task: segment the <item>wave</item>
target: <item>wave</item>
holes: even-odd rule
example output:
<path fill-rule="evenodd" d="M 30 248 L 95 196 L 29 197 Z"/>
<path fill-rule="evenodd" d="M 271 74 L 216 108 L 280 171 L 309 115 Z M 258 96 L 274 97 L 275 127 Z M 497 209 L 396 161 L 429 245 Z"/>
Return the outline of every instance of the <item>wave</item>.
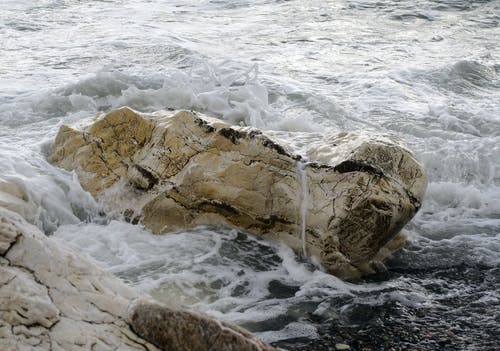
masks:
<path fill-rule="evenodd" d="M 55 168 L 49 164 L 41 157 L 33 157 L 28 158 L 22 155 L 27 151 L 7 146 L 0 142 L 3 151 L 0 155 L 0 162 L 2 166 L 2 172 L 0 176 L 0 203 L 22 214 L 26 220 L 37 226 L 47 234 L 51 234 L 61 225 L 79 223 L 83 221 L 89 221 L 97 218 L 99 207 L 91 195 L 82 189 L 75 175 Z"/>
<path fill-rule="evenodd" d="M 316 310 L 323 297 L 350 296 L 358 287 L 325 273 L 306 262 L 301 262 L 292 250 L 282 244 L 262 240 L 235 230 L 220 228 L 204 228 L 158 236 L 136 226 L 121 222 L 113 221 L 106 225 L 89 224 L 61 226 L 54 236 L 65 241 L 129 283 L 149 293 L 157 299 L 170 305 L 185 306 L 243 326 L 255 332 L 267 331 L 259 335 L 269 342 L 291 337 L 296 332 L 301 336 L 314 338 L 317 334 L 314 326 L 309 323 L 302 323 L 301 316 L 307 312 Z"/>
<path fill-rule="evenodd" d="M 175 109 L 191 109 L 221 118 L 231 124 L 253 126 L 265 129 L 275 129 L 291 131 L 313 131 L 316 125 L 309 110 L 321 112 L 329 108 L 335 113 L 335 109 L 331 103 L 329 107 L 309 93 L 291 92 L 293 87 L 284 91 L 280 83 L 270 82 L 266 84 L 260 79 L 258 65 L 245 66 L 228 60 L 214 65 L 205 61 L 189 70 L 172 69 L 162 72 L 137 75 L 119 71 L 102 70 L 93 75 L 62 87 L 34 94 L 27 94 L 5 101 L 0 119 L 1 124 L 13 128 L 56 118 L 73 119 L 124 106 L 128 106 L 140 111 L 147 112 L 168 108 Z M 296 112 L 289 106 L 282 107 L 284 100 L 298 106 Z M 270 92 L 268 86 L 277 89 Z"/>
<path fill-rule="evenodd" d="M 438 68 L 421 70 L 415 70 L 410 73 L 413 78 L 418 80 L 422 80 L 427 82 L 443 91 L 447 91 L 466 96 L 472 96 L 486 92 L 497 92 L 500 87 L 500 76 L 494 65 L 491 67 L 480 63 L 476 61 L 461 60 L 450 65 Z"/>

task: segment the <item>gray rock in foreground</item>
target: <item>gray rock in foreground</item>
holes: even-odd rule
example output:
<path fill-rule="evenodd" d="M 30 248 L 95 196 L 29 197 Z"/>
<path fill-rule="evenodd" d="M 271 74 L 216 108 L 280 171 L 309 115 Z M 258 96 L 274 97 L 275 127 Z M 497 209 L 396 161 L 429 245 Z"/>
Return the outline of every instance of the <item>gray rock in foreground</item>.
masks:
<path fill-rule="evenodd" d="M 56 239 L 47 237 L 36 227 L 29 224 L 18 214 L 0 207 L 0 350 L 59 350 L 63 351 L 78 350 L 187 350 L 186 345 L 194 346 L 189 350 L 275 350 L 241 329 L 198 314 L 153 303 L 109 273 L 105 272 L 86 259 L 80 256 Z"/>
<path fill-rule="evenodd" d="M 175 351 L 202 351 L 206 350 L 229 351 L 244 351 L 277 350 L 271 348 L 244 329 L 194 313 L 171 308 L 146 300 L 138 300 L 132 305 L 129 320 L 133 330 L 147 339 L 157 345 L 164 345 L 164 350 Z"/>
<path fill-rule="evenodd" d="M 83 187 L 104 204 L 108 213 L 122 216 L 131 221 L 141 221 L 156 234 L 201 225 L 218 223 L 242 229 L 263 237 L 283 241 L 296 250 L 316 258 L 328 271 L 341 277 L 357 277 L 383 268 L 382 260 L 404 244 L 404 237 L 399 233 L 419 208 L 427 184 L 423 167 L 395 136 L 347 133 L 329 136 L 298 133 L 285 135 L 243 127 L 231 126 L 219 120 L 188 111 L 161 111 L 151 114 L 141 114 L 126 107 L 91 119 L 72 127 L 62 126 L 56 138 L 50 159 L 54 164 L 77 173 Z M 286 144 L 286 140 L 304 144 L 304 155 L 297 155 Z"/>

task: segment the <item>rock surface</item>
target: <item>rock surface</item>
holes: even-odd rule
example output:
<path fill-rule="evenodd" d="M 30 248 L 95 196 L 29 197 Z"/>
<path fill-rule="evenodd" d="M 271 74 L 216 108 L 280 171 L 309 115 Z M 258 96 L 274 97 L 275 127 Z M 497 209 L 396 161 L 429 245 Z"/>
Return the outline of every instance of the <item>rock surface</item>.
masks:
<path fill-rule="evenodd" d="M 191 312 L 165 307 L 151 302 L 110 274 L 101 270 L 92 263 L 77 254 L 57 240 L 47 237 L 36 227 L 29 224 L 17 214 L 0 206 L 0 350 L 65 350 L 187 350 L 184 345 L 193 345 L 192 350 L 274 350 L 243 330 Z M 159 315 L 166 319 L 162 322 L 155 319 Z M 153 329 L 149 321 L 158 322 Z M 212 339 L 206 336 L 210 330 Z"/>
<path fill-rule="evenodd" d="M 68 170 L 76 170 L 83 187 L 104 204 L 106 211 L 134 222 L 141 221 L 156 234 L 183 228 L 218 223 L 243 229 L 266 238 L 282 240 L 296 250 L 317 258 L 328 271 L 341 277 L 357 277 L 383 268 L 382 259 L 404 244 L 404 238 L 399 232 L 419 208 L 426 185 L 425 171 L 409 150 L 394 136 L 347 133 L 326 137 L 318 135 L 263 132 L 252 128 L 231 126 L 219 120 L 188 111 L 161 111 L 151 114 L 142 114 L 127 108 L 121 108 L 71 127 L 62 125 L 56 138 L 50 158 L 53 163 Z M 295 154 L 285 141 L 291 141 L 304 146 L 302 155 Z"/>
<path fill-rule="evenodd" d="M 35 227 L 27 223 L 21 216 L 0 207 L 0 350 L 108 350 L 115 347 L 125 350 L 157 350 L 155 347 L 133 333 L 125 321 L 128 306 L 132 300 L 138 297 L 137 293 L 109 274 L 101 270 L 55 240 L 48 238 Z"/>
<path fill-rule="evenodd" d="M 157 345 L 164 345 L 164 350 L 171 351 L 204 351 L 208 350 L 227 351 L 241 351 L 278 350 L 268 346 L 245 330 L 227 323 L 218 321 L 196 313 L 174 309 L 146 300 L 137 300 L 132 306 L 129 316 L 130 323 L 134 331 Z"/>

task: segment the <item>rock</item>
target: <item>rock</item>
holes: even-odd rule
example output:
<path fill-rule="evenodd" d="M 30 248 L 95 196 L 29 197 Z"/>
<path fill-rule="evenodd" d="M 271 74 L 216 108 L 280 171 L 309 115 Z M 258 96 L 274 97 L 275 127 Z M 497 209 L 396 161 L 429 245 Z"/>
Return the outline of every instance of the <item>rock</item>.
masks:
<path fill-rule="evenodd" d="M 8 209 L 19 214 L 30 223 L 34 223 L 36 221 L 37 207 L 35 203 L 29 200 L 29 196 L 26 187 L 21 183 L 0 179 L 0 207 Z"/>
<path fill-rule="evenodd" d="M 335 349 L 338 350 L 350 350 L 350 346 L 346 344 L 341 343 L 337 343 L 336 345 L 335 343 Z"/>
<path fill-rule="evenodd" d="M 327 136 L 317 134 L 262 132 L 253 128 L 231 126 L 219 120 L 189 111 L 161 111 L 151 114 L 142 114 L 125 107 L 72 126 L 62 126 L 56 138 L 50 158 L 53 163 L 68 170 L 76 170 L 83 187 L 101 201 L 108 213 L 135 222 L 141 221 L 155 233 L 164 233 L 178 229 L 210 224 L 220 224 L 238 228 L 266 238 L 282 240 L 294 249 L 317 258 L 329 272 L 345 278 L 358 277 L 384 268 L 382 260 L 405 243 L 400 231 L 418 210 L 426 185 L 425 171 L 409 150 L 393 136 L 349 133 Z M 289 140 L 305 146 L 303 154 L 298 156 L 288 144 Z"/>
<path fill-rule="evenodd" d="M 156 304 L 142 302 L 148 299 L 124 284 L 118 279 L 77 254 L 57 240 L 47 237 L 36 227 L 29 224 L 19 215 L 0 206 L 0 350 L 6 350 L 145 350 L 172 349 L 171 341 L 183 342 L 207 346 L 204 350 L 215 344 L 223 349 L 274 350 L 247 332 L 192 312 L 172 309 Z M 146 328 L 147 323 L 157 315 L 172 316 L 181 329 L 166 322 L 162 324 L 170 330 Z M 217 340 L 205 340 L 200 329 L 204 326 L 210 326 L 221 335 Z M 129 315 L 133 316 L 131 330 Z M 167 333 L 172 339 L 164 338 Z M 248 345 L 258 345 L 249 349 Z"/>
<path fill-rule="evenodd" d="M 60 243 L 47 237 L 36 227 L 29 224 L 19 215 L 0 207 L 0 343 L 2 350 L 17 350 L 21 349 L 40 350 L 68 350 L 109 349 L 112 345 L 125 350 L 155 350 L 156 348 L 130 331 L 128 325 L 124 320 L 130 301 L 140 296 L 136 292 Z"/>
<path fill-rule="evenodd" d="M 156 345 L 164 345 L 164 350 L 179 351 L 203 351 L 207 350 L 228 351 L 236 350 L 243 351 L 275 350 L 253 336 L 247 330 L 194 313 L 171 308 L 146 300 L 138 300 L 133 305 L 128 318 L 132 329 Z M 179 339 L 179 335 L 186 336 Z"/>

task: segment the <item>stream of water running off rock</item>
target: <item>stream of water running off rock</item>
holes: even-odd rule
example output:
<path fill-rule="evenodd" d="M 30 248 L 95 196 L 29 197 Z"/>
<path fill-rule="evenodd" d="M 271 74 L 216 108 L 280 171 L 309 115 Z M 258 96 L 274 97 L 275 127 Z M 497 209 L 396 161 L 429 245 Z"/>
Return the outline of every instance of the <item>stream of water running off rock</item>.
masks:
<path fill-rule="evenodd" d="M 297 161 L 297 171 L 298 177 L 300 181 L 300 190 L 299 205 L 300 221 L 299 219 L 300 227 L 300 235 L 302 246 L 300 254 L 304 257 L 307 257 L 306 242 L 306 231 L 307 219 L 308 197 L 308 192 L 309 192 L 307 180 L 307 166 L 306 162 L 302 161 Z"/>

